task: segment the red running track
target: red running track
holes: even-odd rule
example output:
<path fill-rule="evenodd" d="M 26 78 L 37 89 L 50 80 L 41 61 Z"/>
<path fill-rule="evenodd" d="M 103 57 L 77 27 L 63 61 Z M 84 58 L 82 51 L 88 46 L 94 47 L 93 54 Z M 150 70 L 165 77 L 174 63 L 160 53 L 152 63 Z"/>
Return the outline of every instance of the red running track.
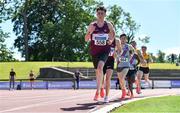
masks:
<path fill-rule="evenodd" d="M 93 101 L 93 97 L 95 93 L 95 89 L 90 89 L 70 90 L 65 90 L 59 89 L 61 90 L 25 90 L 15 91 L 17 90 L 12 91 L 4 90 L 0 90 L 0 113 L 70 113 L 89 113 L 96 110 L 106 106 L 117 102 L 122 102 L 119 98 L 121 94 L 121 90 L 118 90 L 112 89 L 110 93 L 110 103 L 107 104 L 103 103 L 103 99 L 102 99 L 98 102 Z M 135 98 L 141 98 L 151 96 L 155 96 L 167 94 L 171 94 L 180 95 L 180 89 L 144 89 L 142 94 L 139 95 L 135 94 Z"/>

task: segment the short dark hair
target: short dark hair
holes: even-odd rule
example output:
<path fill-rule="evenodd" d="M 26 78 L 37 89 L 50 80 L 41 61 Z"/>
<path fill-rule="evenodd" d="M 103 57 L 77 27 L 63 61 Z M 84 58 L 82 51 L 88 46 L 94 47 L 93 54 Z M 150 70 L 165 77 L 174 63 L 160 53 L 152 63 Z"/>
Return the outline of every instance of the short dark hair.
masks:
<path fill-rule="evenodd" d="M 141 48 L 146 48 L 147 50 L 147 47 L 145 46 L 141 46 Z"/>
<path fill-rule="evenodd" d="M 134 40 L 130 42 L 131 44 L 134 43 L 136 44 L 136 40 L 135 42 Z"/>
<path fill-rule="evenodd" d="M 124 36 L 126 37 L 126 34 L 122 34 L 121 33 L 120 38 Z"/>
<path fill-rule="evenodd" d="M 106 9 L 104 6 L 99 6 L 98 8 L 97 6 L 96 12 L 100 10 L 104 11 L 106 13 L 107 10 Z"/>

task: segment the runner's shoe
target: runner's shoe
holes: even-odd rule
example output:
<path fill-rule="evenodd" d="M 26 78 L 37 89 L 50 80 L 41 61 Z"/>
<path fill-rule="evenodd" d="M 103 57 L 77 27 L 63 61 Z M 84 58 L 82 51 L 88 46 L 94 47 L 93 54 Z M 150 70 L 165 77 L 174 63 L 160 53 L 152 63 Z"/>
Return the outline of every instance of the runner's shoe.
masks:
<path fill-rule="evenodd" d="M 137 94 L 141 94 L 142 92 L 141 93 L 141 88 L 140 87 L 136 87 L 136 92 Z"/>
<path fill-rule="evenodd" d="M 109 100 L 107 96 L 105 96 L 104 101 L 105 103 L 109 103 Z"/>
<path fill-rule="evenodd" d="M 126 89 L 122 89 L 122 94 L 121 99 L 125 99 L 126 93 Z"/>
<path fill-rule="evenodd" d="M 130 90 L 128 90 L 127 95 L 128 96 L 132 95 L 131 94 Z"/>
<path fill-rule="evenodd" d="M 99 95 L 100 94 L 96 91 L 94 98 L 94 101 L 98 101 Z"/>
<path fill-rule="evenodd" d="M 100 93 L 101 98 L 104 98 L 105 92 L 104 93 L 104 88 L 101 88 Z"/>

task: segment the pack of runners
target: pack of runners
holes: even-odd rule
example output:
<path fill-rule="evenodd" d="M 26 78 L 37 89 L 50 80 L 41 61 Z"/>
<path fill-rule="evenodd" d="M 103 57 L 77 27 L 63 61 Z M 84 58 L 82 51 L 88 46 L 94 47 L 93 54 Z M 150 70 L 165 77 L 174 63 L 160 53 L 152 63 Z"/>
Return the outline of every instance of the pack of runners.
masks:
<path fill-rule="evenodd" d="M 120 99 L 125 99 L 126 95 L 132 98 L 134 97 L 133 90 L 133 85 L 135 82 L 136 86 L 136 91 L 139 95 L 141 92 L 141 80 L 143 75 L 144 75 L 145 81 L 149 83 L 150 86 L 149 73 L 149 62 L 150 62 L 149 58 L 150 58 L 148 54 L 147 53 L 147 48 L 146 46 L 142 46 L 141 50 L 143 51 L 142 52 L 136 48 L 136 43 L 137 42 L 133 41 L 129 44 L 127 42 L 127 38 L 126 34 L 122 34 L 117 38 L 115 38 L 115 30 L 112 22 L 105 20 L 106 13 L 106 9 L 102 6 L 96 9 L 96 13 L 97 19 L 91 23 L 88 27 L 87 33 L 85 36 L 85 41 L 90 42 L 90 54 L 91 54 L 94 67 L 96 74 L 97 87 L 94 98 L 92 98 L 96 101 L 100 98 L 98 97 L 104 98 L 104 102 L 109 102 L 108 98 L 111 84 L 111 78 L 113 73 L 115 61 L 117 62 L 117 73 L 121 89 L 121 95 Z M 129 85 L 126 85 L 126 79 L 127 80 L 127 84 Z"/>

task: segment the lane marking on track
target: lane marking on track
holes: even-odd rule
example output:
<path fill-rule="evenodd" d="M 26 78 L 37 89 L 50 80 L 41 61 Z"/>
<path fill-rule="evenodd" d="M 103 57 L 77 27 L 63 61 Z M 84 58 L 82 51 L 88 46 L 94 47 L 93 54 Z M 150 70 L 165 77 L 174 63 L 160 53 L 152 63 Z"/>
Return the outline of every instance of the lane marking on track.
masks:
<path fill-rule="evenodd" d="M 13 111 L 24 109 L 29 108 L 40 106 L 46 105 L 59 103 L 63 102 L 64 103 L 66 101 L 71 101 L 69 102 L 74 101 L 78 101 L 76 99 L 79 97 L 79 98 L 83 98 L 82 97 L 90 94 L 82 94 L 84 95 L 81 94 L 80 96 L 73 96 L 69 98 L 55 100 L 51 101 L 41 102 L 34 104 L 27 105 L 19 107 L 16 107 L 14 108 L 1 111 L 0 112 L 1 113 Z M 75 99 L 75 100 L 71 100 L 74 99 Z"/>
<path fill-rule="evenodd" d="M 122 101 L 117 103 L 117 102 L 113 104 L 109 105 L 106 106 L 95 111 L 91 112 L 92 113 L 107 113 L 114 109 L 115 108 L 116 108 L 128 103 L 140 100 L 142 100 L 150 98 L 157 97 L 170 96 L 170 94 L 166 94 L 162 95 L 150 96 L 147 97 L 141 98 L 135 98 L 128 100 Z"/>
<path fill-rule="evenodd" d="M 112 99 L 116 99 L 118 95 L 120 95 L 119 91 L 118 93 L 113 96 L 112 95 L 109 99 L 110 102 Z M 90 113 L 97 110 L 99 108 L 96 107 L 92 109 L 87 112 Z M 108 104 L 103 104 L 106 106 Z"/>

